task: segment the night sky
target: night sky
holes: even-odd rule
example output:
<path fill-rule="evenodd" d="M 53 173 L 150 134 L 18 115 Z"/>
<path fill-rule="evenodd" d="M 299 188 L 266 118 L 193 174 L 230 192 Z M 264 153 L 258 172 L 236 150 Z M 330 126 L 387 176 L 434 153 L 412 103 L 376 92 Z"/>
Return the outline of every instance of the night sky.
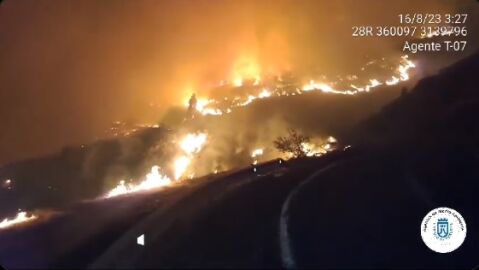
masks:
<path fill-rule="evenodd" d="M 186 95 L 202 87 L 229 78 L 238 58 L 255 62 L 263 73 L 289 70 L 306 73 L 313 69 L 331 72 L 345 72 L 357 70 L 368 56 L 386 56 L 398 54 L 398 43 L 393 40 L 351 39 L 351 26 L 366 24 L 397 25 L 397 14 L 403 12 L 446 12 L 465 11 L 477 14 L 477 1 L 344 1 L 212 1 L 146 1 L 134 0 L 72 1 L 6 0 L 0 6 L 0 164 L 56 151 L 64 146 L 90 142 L 105 135 L 104 131 L 115 120 L 146 122 L 158 121 L 168 107 L 181 104 Z"/>

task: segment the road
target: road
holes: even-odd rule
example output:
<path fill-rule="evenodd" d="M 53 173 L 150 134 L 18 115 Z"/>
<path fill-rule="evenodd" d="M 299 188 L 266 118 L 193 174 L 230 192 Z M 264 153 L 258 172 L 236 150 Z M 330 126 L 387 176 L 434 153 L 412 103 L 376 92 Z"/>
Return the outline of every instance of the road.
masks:
<path fill-rule="evenodd" d="M 272 164 L 258 165 L 255 173 L 251 167 L 189 181 L 175 187 L 148 193 L 79 203 L 67 209 L 62 209 L 60 214 L 39 223 L 0 232 L 0 263 L 8 268 L 82 267 L 127 266 L 137 267 L 146 266 L 229 266 L 280 265 L 276 235 L 280 208 L 289 191 L 315 167 L 310 164 L 301 170 L 304 165 L 291 163 L 287 165 L 274 162 Z M 142 247 L 136 244 L 136 237 L 145 233 L 146 246 Z M 328 162 L 328 158 L 309 161 L 319 166 Z M 184 256 L 190 257 L 188 261 L 183 260 Z M 224 241 L 230 243 L 228 247 L 224 245 Z"/>
<path fill-rule="evenodd" d="M 422 242 L 419 235 L 419 225 L 423 216 L 437 202 L 425 197 L 428 187 L 416 182 L 397 179 L 384 180 L 385 173 L 376 171 L 372 161 L 348 152 L 338 151 L 320 158 L 280 163 L 274 162 L 258 166 L 256 172 L 249 168 L 189 181 L 180 186 L 150 193 L 79 204 L 58 217 L 44 223 L 5 233 L 0 233 L 0 261 L 8 267 L 138 268 L 289 268 L 318 267 L 322 268 L 387 267 L 422 267 L 471 268 L 478 263 L 475 254 L 478 244 L 473 233 L 460 250 L 446 255 L 432 252 Z M 145 246 L 136 244 L 136 237 L 145 235 Z M 379 164 L 387 172 L 397 172 L 397 168 Z"/>
<path fill-rule="evenodd" d="M 421 178 L 410 172 L 399 163 L 385 158 L 364 155 L 340 162 L 327 170 L 319 171 L 297 188 L 297 195 L 290 199 L 288 220 L 289 244 L 289 259 L 282 265 L 300 268 L 337 268 L 344 269 L 357 268 L 460 269 L 472 269 L 479 264 L 478 250 L 479 246 L 476 200 L 477 188 L 474 184 L 465 185 L 461 178 L 449 179 L 447 187 L 437 179 Z M 426 213 L 433 209 L 445 205 L 456 209 L 466 218 L 468 238 L 458 250 L 445 254 L 436 253 L 426 247 L 420 236 L 420 224 Z"/>
<path fill-rule="evenodd" d="M 231 176 L 202 187 L 167 211 L 160 210 L 153 214 L 143 223 L 137 226 L 119 240 L 90 267 L 95 268 L 113 267 L 118 268 L 157 268 L 228 267 L 251 268 L 258 267 L 281 267 L 281 261 L 278 242 L 278 224 L 282 205 L 291 190 L 314 170 L 332 161 L 332 159 L 318 159 L 305 166 L 295 164 L 267 166 L 266 168 L 258 167 L 257 174 L 250 170 L 239 175 Z M 145 246 L 136 246 L 136 236 L 145 234 Z"/>

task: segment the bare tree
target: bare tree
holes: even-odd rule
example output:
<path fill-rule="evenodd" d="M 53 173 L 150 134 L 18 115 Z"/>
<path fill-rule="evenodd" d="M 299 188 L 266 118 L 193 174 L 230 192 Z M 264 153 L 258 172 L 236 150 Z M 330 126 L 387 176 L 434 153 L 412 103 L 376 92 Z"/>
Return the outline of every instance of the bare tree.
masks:
<path fill-rule="evenodd" d="M 274 142 L 275 147 L 281 152 L 285 153 L 289 153 L 295 158 L 307 156 L 308 153 L 302 144 L 310 142 L 310 137 L 300 134 L 294 129 L 288 129 L 288 136 L 281 136 L 277 138 Z"/>

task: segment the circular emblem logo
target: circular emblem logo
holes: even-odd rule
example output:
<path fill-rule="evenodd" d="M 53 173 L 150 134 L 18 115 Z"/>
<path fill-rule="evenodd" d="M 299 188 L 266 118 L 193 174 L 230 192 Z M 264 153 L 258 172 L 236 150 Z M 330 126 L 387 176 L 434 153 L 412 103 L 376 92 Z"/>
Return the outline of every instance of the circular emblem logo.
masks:
<path fill-rule="evenodd" d="M 465 221 L 460 213 L 453 209 L 445 207 L 441 207 L 432 210 L 425 216 L 421 224 L 421 236 L 425 244 L 432 250 L 439 253 L 448 253 L 455 250 L 461 246 L 465 239 L 467 230 Z"/>

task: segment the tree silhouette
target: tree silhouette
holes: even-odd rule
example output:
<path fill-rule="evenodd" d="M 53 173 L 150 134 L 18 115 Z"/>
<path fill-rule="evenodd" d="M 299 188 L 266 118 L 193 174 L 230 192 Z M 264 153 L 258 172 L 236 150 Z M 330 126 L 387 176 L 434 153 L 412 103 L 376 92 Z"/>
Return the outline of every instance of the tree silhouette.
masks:
<path fill-rule="evenodd" d="M 307 156 L 308 153 L 302 144 L 310 142 L 310 137 L 300 134 L 294 129 L 288 129 L 288 136 L 281 136 L 277 138 L 274 142 L 275 147 L 282 153 L 287 153 L 291 154 L 294 158 L 303 157 Z"/>

